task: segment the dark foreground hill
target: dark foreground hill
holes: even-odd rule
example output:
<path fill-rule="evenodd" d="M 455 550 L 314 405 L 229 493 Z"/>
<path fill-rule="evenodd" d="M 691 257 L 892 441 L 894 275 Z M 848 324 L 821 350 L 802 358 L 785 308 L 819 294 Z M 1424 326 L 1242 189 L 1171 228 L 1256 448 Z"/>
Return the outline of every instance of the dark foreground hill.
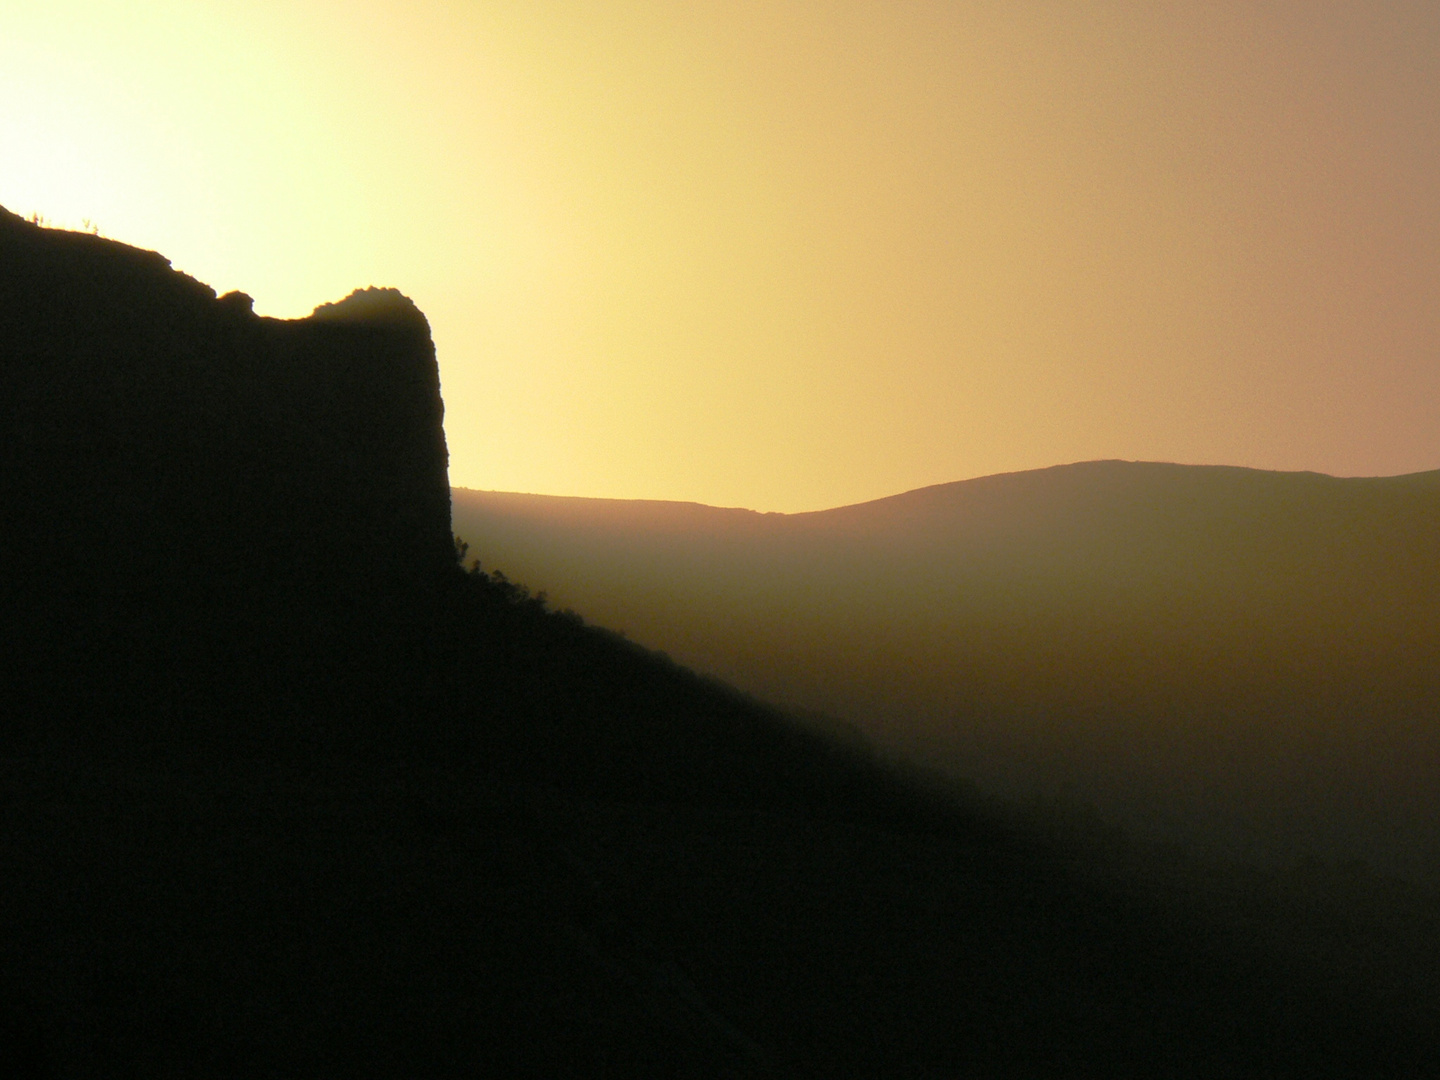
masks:
<path fill-rule="evenodd" d="M 357 310 L 336 339 L 315 324 L 245 326 L 258 352 L 234 351 L 233 379 L 260 381 L 220 432 L 186 411 L 207 398 L 205 373 L 168 399 L 165 431 L 196 425 L 221 480 L 246 460 L 238 443 L 294 422 L 245 497 L 264 525 L 225 509 L 226 528 L 271 539 L 233 561 L 174 542 L 198 527 L 155 510 L 92 523 L 110 550 L 24 521 L 28 491 L 53 515 L 83 507 L 91 479 L 45 465 L 78 459 L 90 431 L 103 430 L 112 489 L 148 498 L 150 474 L 172 508 L 219 505 L 180 474 L 149 425 L 125 425 L 188 356 L 203 367 L 232 332 L 221 299 L 146 306 L 175 282 L 150 256 L 116 246 L 96 250 L 0 217 L 5 294 L 33 270 L 17 250 L 71 262 L 46 288 L 73 298 L 101 279 L 141 312 L 74 347 L 75 308 L 3 310 L 7 386 L 36 387 L 51 363 L 108 380 L 75 427 L 63 404 L 6 413 L 4 441 L 36 448 L 6 489 L 5 535 L 3 655 L 24 660 L 0 688 L 0 1052 L 12 1075 L 76 1077 L 251 1076 L 1417 1076 L 1434 1069 L 1440 957 L 1432 897 L 1370 877 L 1305 868 L 1288 878 L 1214 874 L 1184 861 L 1166 861 L 1105 832 L 1045 827 L 959 797 L 931 792 L 801 731 L 776 713 L 570 616 L 552 614 L 505 581 L 433 558 L 434 517 L 421 513 L 347 559 L 347 539 L 267 507 L 267 485 L 344 474 L 361 427 L 305 436 L 320 397 L 280 420 L 264 342 L 314 336 L 290 361 L 302 367 L 358 349 L 381 383 L 425 357 L 428 337 Z M 346 498 L 362 520 L 372 491 L 397 491 L 404 464 L 384 467 Z M 416 429 L 431 462 L 440 431 Z"/>
<path fill-rule="evenodd" d="M 454 529 L 495 561 L 633 638 L 761 696 L 849 720 L 880 746 L 907 752 L 1009 797 L 1068 795 L 1135 829 L 1280 862 L 1306 852 L 1440 881 L 1440 474 L 1342 479 L 1314 474 L 1126 462 L 1095 462 L 948 484 L 827 512 L 781 515 L 696 506 L 455 491 Z"/>

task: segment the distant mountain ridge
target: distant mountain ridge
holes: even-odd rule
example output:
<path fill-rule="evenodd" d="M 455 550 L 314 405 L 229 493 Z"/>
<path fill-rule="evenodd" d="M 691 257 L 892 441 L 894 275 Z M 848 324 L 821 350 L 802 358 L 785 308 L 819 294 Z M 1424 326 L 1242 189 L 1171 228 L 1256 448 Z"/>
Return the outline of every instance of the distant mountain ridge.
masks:
<path fill-rule="evenodd" d="M 834 510 L 785 515 L 677 504 L 572 499 L 455 490 L 453 527 L 495 563 L 567 605 L 756 694 L 852 721 L 878 744 L 920 757 L 1009 795 L 1063 790 L 1132 825 L 1178 836 L 1210 835 L 1231 849 L 1351 853 L 1409 869 L 1440 868 L 1440 714 L 1440 471 L 1385 478 L 1347 478 L 1224 467 L 1110 461 L 1084 463 L 940 485 Z"/>

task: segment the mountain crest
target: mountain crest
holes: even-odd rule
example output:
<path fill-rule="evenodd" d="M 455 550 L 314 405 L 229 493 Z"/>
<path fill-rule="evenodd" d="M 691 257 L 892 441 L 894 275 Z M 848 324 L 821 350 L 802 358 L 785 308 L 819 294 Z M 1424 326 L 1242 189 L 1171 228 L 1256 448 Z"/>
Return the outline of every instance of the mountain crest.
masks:
<path fill-rule="evenodd" d="M 317 306 L 310 317 L 316 320 L 405 325 L 424 329 L 428 335 L 428 321 L 414 302 L 395 287 L 370 287 L 355 290 L 342 300 Z"/>

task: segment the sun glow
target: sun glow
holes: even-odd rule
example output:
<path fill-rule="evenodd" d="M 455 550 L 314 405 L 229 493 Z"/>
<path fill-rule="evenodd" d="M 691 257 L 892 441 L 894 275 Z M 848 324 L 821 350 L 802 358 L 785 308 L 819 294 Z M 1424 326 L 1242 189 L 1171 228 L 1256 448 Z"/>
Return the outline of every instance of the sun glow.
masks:
<path fill-rule="evenodd" d="M 1440 105 L 1434 95 L 1440 20 L 1434 5 L 1330 0 L 1302 19 L 1232 3 L 1163 10 L 1136 2 L 1083 11 L 1038 4 L 694 3 L 490 5 L 386 0 L 198 5 L 172 0 L 62 0 L 0 16 L 0 205 L 158 250 L 216 290 L 244 289 L 266 315 L 297 316 L 366 284 L 400 287 L 430 316 L 441 359 L 455 482 L 480 488 L 681 499 L 792 510 L 834 505 L 977 474 L 1111 456 L 1360 473 L 1400 472 L 1439 465 L 1440 337 Z"/>

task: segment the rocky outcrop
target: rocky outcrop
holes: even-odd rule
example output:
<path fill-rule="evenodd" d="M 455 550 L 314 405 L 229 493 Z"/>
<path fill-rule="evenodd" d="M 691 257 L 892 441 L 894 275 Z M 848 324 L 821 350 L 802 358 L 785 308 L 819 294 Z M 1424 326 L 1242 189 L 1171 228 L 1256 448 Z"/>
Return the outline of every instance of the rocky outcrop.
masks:
<path fill-rule="evenodd" d="M 95 236 L 41 228 L 0 209 L 0 576 L 10 591 L 46 593 L 67 583 L 83 591 L 154 596 L 317 593 L 363 581 L 381 588 L 422 579 L 453 567 L 446 452 L 436 359 L 426 320 L 412 302 L 393 289 L 366 289 L 293 321 L 258 317 L 244 293 L 222 295 L 172 268 L 163 256 Z"/>

